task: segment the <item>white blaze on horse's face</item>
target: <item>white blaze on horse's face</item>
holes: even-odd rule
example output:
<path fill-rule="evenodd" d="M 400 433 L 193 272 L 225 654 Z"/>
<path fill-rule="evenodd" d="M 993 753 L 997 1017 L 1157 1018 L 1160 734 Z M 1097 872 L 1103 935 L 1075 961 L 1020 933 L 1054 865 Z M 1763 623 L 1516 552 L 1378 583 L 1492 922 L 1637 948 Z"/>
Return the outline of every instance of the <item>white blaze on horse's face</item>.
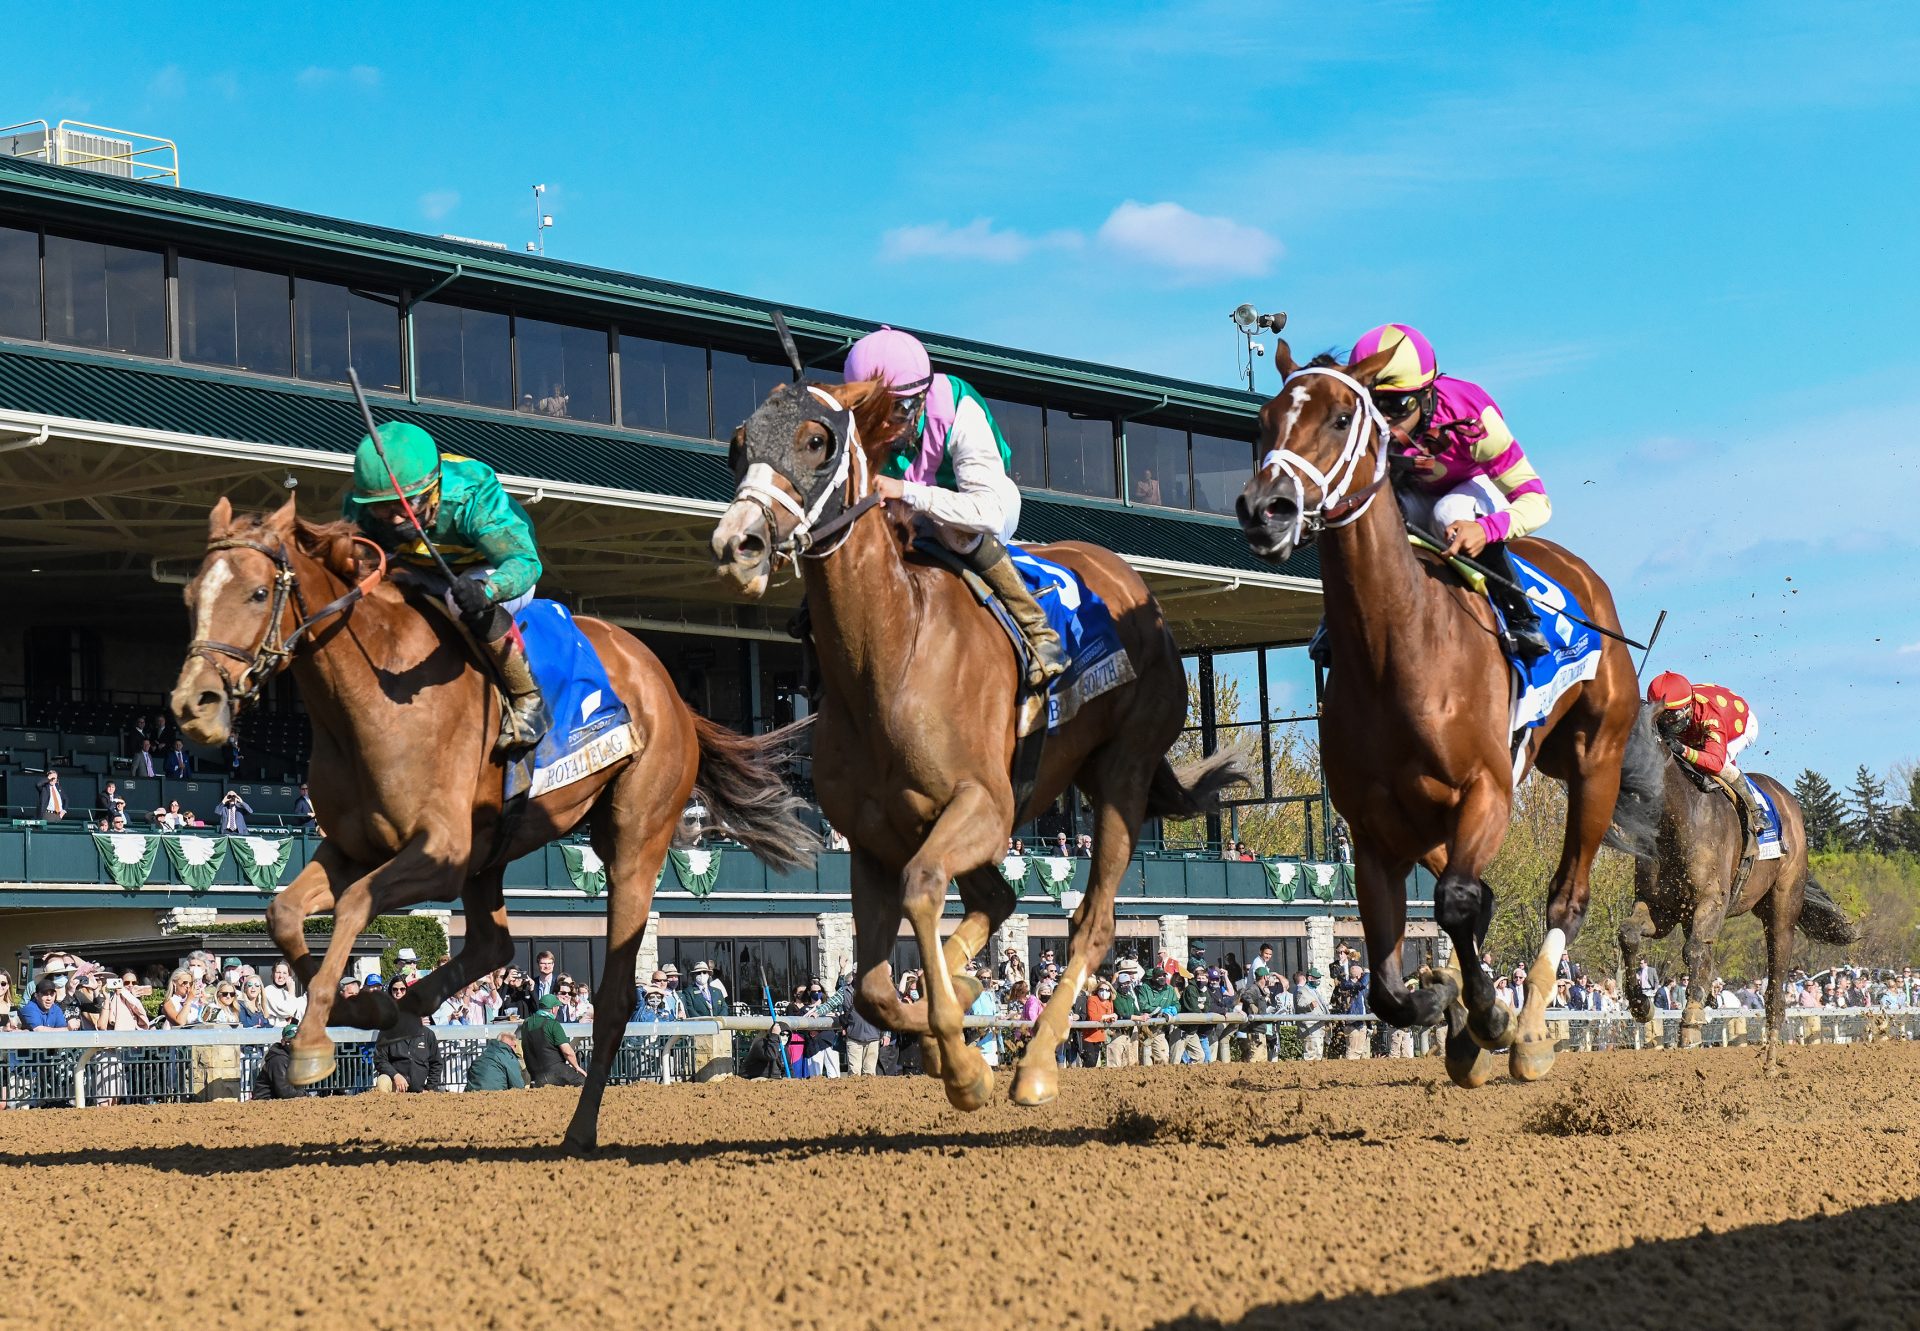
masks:
<path fill-rule="evenodd" d="M 233 579 L 233 571 L 228 560 L 222 558 L 203 571 L 198 580 L 193 638 L 198 641 L 213 638 L 212 627 L 213 616 L 220 594 Z"/>

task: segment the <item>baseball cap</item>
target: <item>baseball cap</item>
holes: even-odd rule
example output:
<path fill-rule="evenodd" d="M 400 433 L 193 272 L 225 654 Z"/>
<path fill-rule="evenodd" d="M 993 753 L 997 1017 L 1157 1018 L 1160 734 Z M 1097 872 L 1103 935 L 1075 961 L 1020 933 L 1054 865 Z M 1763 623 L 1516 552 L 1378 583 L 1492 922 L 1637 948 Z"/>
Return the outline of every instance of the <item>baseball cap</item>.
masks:
<path fill-rule="evenodd" d="M 243 964 L 238 957 L 230 956 L 224 959 L 221 964 L 222 969 L 231 968 L 240 968 Z"/>
<path fill-rule="evenodd" d="M 283 1027 L 282 1034 L 282 1039 L 291 1040 L 297 1034 L 299 1027 L 298 1023 L 289 1023 Z"/>
<path fill-rule="evenodd" d="M 341 976 L 340 985 L 343 988 L 348 985 L 357 985 L 361 983 L 360 977 L 350 974 Z"/>
<path fill-rule="evenodd" d="M 538 1007 L 539 1011 L 547 1011 L 561 1007 L 561 1001 L 556 994 L 547 994 L 539 1000 Z"/>
<path fill-rule="evenodd" d="M 1310 967 L 1306 972 L 1307 978 L 1316 980 L 1324 977 L 1319 969 Z"/>
<path fill-rule="evenodd" d="M 382 976 L 377 973 L 369 973 L 362 981 L 363 986 L 369 988 L 376 988 L 383 987 L 384 983 Z"/>

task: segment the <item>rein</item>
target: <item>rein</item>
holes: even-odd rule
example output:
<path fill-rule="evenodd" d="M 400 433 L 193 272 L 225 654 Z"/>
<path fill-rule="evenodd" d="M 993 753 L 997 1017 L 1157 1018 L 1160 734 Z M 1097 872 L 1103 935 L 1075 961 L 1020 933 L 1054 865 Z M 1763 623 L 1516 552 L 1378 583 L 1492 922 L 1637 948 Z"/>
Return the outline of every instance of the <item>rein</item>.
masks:
<path fill-rule="evenodd" d="M 1286 380 L 1287 385 L 1312 374 L 1331 378 L 1355 393 L 1357 404 L 1345 442 L 1330 471 L 1324 473 L 1304 456 L 1289 449 L 1277 448 L 1264 456 L 1261 467 L 1272 467 L 1290 482 L 1300 499 L 1296 507 L 1289 541 L 1297 546 L 1305 532 L 1346 526 L 1359 519 L 1370 507 L 1389 477 L 1389 448 L 1390 428 L 1374 403 L 1369 390 L 1342 371 L 1330 367 L 1320 366 L 1299 369 Z M 1371 482 L 1352 494 L 1348 493 L 1370 446 L 1377 440 L 1380 445 Z M 1318 506 L 1311 514 L 1306 510 L 1303 476 L 1321 490 Z"/>
<path fill-rule="evenodd" d="M 313 613 L 309 613 L 284 541 L 272 547 L 245 538 L 228 538 L 208 543 L 207 553 L 244 548 L 269 557 L 275 565 L 270 612 L 260 642 L 250 651 L 230 643 L 200 638 L 189 645 L 187 657 L 205 660 L 221 678 L 228 704 L 236 711 L 255 702 L 265 681 L 284 667 L 305 637 L 319 623 L 352 607 L 384 579 L 388 565 L 385 550 L 367 538 L 355 535 L 352 543 L 369 547 L 378 559 L 375 567 L 367 576 Z M 289 597 L 300 617 L 292 632 L 282 637 L 280 631 Z M 241 661 L 244 666 L 236 680 L 221 658 Z"/>

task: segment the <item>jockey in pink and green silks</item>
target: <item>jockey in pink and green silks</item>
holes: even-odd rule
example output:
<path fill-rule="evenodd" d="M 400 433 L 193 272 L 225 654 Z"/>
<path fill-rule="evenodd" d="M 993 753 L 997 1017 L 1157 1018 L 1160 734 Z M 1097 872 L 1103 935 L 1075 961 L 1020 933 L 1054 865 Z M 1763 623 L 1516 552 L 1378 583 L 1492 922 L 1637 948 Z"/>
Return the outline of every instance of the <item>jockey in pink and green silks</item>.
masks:
<path fill-rule="evenodd" d="M 1365 333 L 1353 347 L 1349 364 L 1391 349 L 1392 357 L 1372 385 L 1372 396 L 1413 465 L 1413 486 L 1400 493 L 1408 517 L 1448 543 L 1449 552 L 1477 557 L 1511 582 L 1519 582 L 1505 543 L 1538 531 L 1551 517 L 1551 504 L 1543 483 L 1512 434 L 1492 397 L 1479 385 L 1438 372 L 1434 351 L 1423 335 L 1406 324 L 1387 324 Z M 1550 651 L 1532 603 L 1519 593 L 1490 583 L 1520 654 L 1531 660 Z"/>

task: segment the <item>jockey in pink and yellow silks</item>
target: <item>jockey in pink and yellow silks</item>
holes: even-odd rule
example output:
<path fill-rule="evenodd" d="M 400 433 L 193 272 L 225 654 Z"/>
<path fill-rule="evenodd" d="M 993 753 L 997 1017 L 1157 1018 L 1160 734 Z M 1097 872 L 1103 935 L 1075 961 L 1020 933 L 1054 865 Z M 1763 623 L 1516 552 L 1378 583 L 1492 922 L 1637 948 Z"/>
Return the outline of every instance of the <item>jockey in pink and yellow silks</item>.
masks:
<path fill-rule="evenodd" d="M 1511 582 L 1519 582 L 1504 543 L 1537 532 L 1552 515 L 1547 491 L 1488 393 L 1477 384 L 1439 373 L 1433 349 L 1423 335 L 1407 325 L 1389 323 L 1364 334 L 1352 349 L 1349 364 L 1392 350 L 1391 359 L 1372 385 L 1372 397 L 1413 463 L 1413 486 L 1400 492 L 1408 518 L 1447 541 L 1449 553 L 1477 557 Z M 1549 650 L 1532 603 L 1522 594 L 1489 582 L 1491 594 L 1499 601 L 1519 654 L 1533 660 Z"/>

